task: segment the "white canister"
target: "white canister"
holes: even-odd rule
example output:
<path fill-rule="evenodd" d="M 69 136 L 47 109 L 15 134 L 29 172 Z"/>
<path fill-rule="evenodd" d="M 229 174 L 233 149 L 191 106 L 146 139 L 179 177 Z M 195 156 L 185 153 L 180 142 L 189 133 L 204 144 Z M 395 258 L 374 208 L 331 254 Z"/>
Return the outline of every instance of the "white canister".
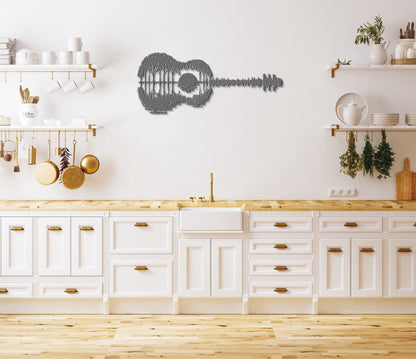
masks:
<path fill-rule="evenodd" d="M 89 52 L 87 51 L 76 51 L 75 54 L 74 59 L 75 57 L 75 63 L 78 65 L 84 65 L 89 64 L 90 59 Z"/>
<path fill-rule="evenodd" d="M 60 66 L 61 65 L 68 65 L 73 64 L 73 53 L 70 51 L 60 51 L 59 54 L 58 58 Z"/>
<path fill-rule="evenodd" d="M 42 64 L 48 65 L 52 65 L 56 63 L 56 56 L 55 52 L 51 51 L 43 51 L 42 54 Z"/>
<path fill-rule="evenodd" d="M 21 122 L 23 126 L 33 126 L 37 124 L 39 112 L 38 110 L 38 106 L 39 105 L 30 103 L 31 104 L 21 104 L 20 109 L 20 114 L 19 112 Z"/>
<path fill-rule="evenodd" d="M 72 38 L 68 38 L 68 50 L 74 52 L 81 51 L 82 47 L 82 42 L 81 38 L 77 37 L 70 37 Z"/>
<path fill-rule="evenodd" d="M 407 53 L 406 52 L 406 47 L 405 47 L 400 44 L 397 44 L 395 48 L 395 59 L 402 59 L 406 58 Z"/>
<path fill-rule="evenodd" d="M 416 49 L 414 48 L 408 48 L 407 51 L 406 55 L 408 56 L 405 56 L 409 59 L 413 59 L 416 58 Z"/>

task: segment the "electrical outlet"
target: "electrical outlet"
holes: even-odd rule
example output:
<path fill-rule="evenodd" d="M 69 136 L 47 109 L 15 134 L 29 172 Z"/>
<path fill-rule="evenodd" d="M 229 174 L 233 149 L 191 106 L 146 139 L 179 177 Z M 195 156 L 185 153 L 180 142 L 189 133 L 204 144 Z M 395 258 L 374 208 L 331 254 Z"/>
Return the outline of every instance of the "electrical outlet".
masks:
<path fill-rule="evenodd" d="M 357 190 L 354 188 L 329 188 L 329 197 L 355 197 L 357 194 Z"/>

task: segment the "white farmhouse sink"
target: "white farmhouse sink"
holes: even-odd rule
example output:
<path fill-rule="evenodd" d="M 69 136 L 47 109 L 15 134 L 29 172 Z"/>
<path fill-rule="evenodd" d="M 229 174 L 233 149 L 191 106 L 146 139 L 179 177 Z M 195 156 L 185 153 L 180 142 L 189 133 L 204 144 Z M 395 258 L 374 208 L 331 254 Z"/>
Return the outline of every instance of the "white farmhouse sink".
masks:
<path fill-rule="evenodd" d="M 183 207 L 180 211 L 180 232 L 202 233 L 243 232 L 243 213 L 241 208 L 219 207 Z"/>

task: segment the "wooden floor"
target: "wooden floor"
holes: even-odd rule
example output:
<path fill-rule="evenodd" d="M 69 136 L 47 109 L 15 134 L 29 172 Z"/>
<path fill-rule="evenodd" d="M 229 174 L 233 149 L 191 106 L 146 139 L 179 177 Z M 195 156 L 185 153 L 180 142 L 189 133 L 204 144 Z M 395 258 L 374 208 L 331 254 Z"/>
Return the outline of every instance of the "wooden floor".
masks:
<path fill-rule="evenodd" d="M 109 316 L 93 315 L 75 315 L 71 316 L 55 315 L 0 315 L 0 358 L 57 358 L 74 359 L 87 358 L 91 359 L 142 358 L 245 358 L 249 359 L 268 358 L 278 359 L 305 358 L 396 358 L 401 359 L 416 358 L 416 315 L 339 316 L 249 315 L 207 316 L 183 315 L 179 316 L 153 315 L 113 315 Z"/>

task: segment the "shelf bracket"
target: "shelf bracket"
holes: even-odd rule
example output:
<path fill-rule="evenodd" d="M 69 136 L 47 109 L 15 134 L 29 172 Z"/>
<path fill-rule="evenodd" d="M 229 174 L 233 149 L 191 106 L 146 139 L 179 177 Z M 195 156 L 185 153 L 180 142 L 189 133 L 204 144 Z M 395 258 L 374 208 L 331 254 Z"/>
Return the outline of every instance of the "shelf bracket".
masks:
<path fill-rule="evenodd" d="M 90 71 L 91 69 L 93 78 L 96 78 L 96 69 L 91 66 L 93 65 L 89 64 L 88 63 L 88 67 Z"/>
<path fill-rule="evenodd" d="M 339 128 L 340 126 L 337 124 L 332 124 L 330 128 L 331 130 L 331 136 L 334 137 L 336 132 Z"/>
<path fill-rule="evenodd" d="M 331 67 L 331 78 L 334 78 L 335 76 L 335 72 L 340 68 L 340 64 L 336 63 L 334 67 Z"/>

